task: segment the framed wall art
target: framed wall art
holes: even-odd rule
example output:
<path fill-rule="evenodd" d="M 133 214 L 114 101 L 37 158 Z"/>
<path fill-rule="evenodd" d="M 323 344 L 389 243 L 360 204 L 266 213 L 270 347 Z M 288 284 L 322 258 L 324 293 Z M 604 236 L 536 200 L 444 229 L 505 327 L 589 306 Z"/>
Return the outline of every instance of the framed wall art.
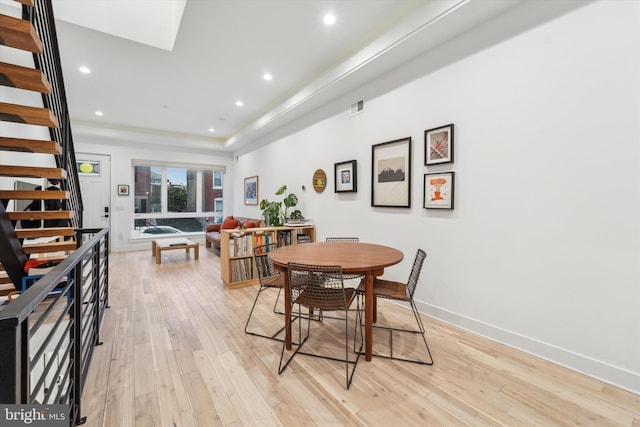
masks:
<path fill-rule="evenodd" d="M 249 177 L 244 179 L 244 205 L 258 205 L 258 176 Z"/>
<path fill-rule="evenodd" d="M 424 175 L 424 202 L 423 207 L 427 209 L 454 209 L 454 172 L 445 172 L 443 173 L 433 173 Z"/>
<path fill-rule="evenodd" d="M 117 192 L 119 196 L 128 196 L 129 194 L 129 185 L 126 185 L 121 184 L 117 185 Z"/>
<path fill-rule="evenodd" d="M 411 137 L 400 139 L 379 144 L 372 146 L 372 177 L 371 206 L 376 207 L 410 207 L 411 199 Z"/>
<path fill-rule="evenodd" d="M 454 124 L 449 124 L 436 128 L 426 130 L 424 134 L 425 154 L 425 166 L 436 164 L 453 162 Z"/>
<path fill-rule="evenodd" d="M 347 192 L 357 192 L 357 160 L 344 161 L 346 162 L 335 163 L 334 168 L 334 193 Z"/>

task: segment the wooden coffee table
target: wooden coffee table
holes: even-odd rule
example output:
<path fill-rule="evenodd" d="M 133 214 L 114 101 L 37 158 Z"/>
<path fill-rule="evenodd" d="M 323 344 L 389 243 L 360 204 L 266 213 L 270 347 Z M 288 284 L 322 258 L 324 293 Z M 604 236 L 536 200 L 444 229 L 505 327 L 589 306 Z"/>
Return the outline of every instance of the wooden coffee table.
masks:
<path fill-rule="evenodd" d="M 194 250 L 194 260 L 199 260 L 199 244 L 195 243 L 189 239 L 183 238 L 176 238 L 172 239 L 152 240 L 152 256 L 156 256 L 156 264 L 161 264 L 161 255 L 162 251 L 168 250 L 181 249 L 185 249 L 188 256 L 192 247 Z"/>

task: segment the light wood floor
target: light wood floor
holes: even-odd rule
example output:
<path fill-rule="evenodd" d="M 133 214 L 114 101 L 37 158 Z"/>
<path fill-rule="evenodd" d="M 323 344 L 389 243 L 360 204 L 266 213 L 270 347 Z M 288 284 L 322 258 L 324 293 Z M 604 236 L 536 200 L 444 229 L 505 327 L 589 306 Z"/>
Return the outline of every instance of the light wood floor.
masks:
<path fill-rule="evenodd" d="M 351 389 L 344 388 L 344 364 L 298 355 L 282 375 L 277 374 L 281 343 L 244 334 L 243 329 L 257 287 L 225 291 L 220 281 L 219 255 L 203 247 L 199 262 L 187 257 L 183 251 L 166 252 L 161 265 L 156 265 L 149 251 L 113 253 L 110 262 L 110 308 L 106 312 L 101 332 L 102 346 L 96 346 L 83 396 L 82 413 L 87 416 L 87 426 L 316 426 L 450 426 L 467 425 L 490 426 L 568 426 L 640 426 L 640 396 L 639 396 L 424 316 L 427 334 L 436 365 L 422 366 L 376 358 L 369 362 L 359 361 Z M 411 322 L 409 310 L 381 301 L 378 308 L 381 321 Z M 337 322 L 328 320 L 312 325 L 312 336 L 342 340 Z M 258 327 L 280 327 L 282 320 L 266 304 L 260 307 Z M 375 334 L 374 351 L 385 343 Z M 406 352 L 415 351 L 411 342 L 406 342 Z"/>

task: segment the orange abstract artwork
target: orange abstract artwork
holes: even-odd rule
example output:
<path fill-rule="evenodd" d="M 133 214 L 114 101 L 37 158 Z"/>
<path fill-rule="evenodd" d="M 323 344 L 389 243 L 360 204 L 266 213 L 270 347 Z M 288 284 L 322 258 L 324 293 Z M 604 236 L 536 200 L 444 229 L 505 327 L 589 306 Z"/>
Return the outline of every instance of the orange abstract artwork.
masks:
<path fill-rule="evenodd" d="M 424 175 L 424 192 L 423 207 L 427 209 L 453 209 L 454 199 L 454 184 L 455 172 L 451 171 L 450 172 L 434 173 Z"/>
<path fill-rule="evenodd" d="M 441 194 L 441 187 L 447 183 L 446 179 L 444 178 L 434 178 L 429 181 L 430 183 L 435 189 L 433 193 L 433 197 L 430 199 L 433 201 L 440 200 L 444 200 Z"/>

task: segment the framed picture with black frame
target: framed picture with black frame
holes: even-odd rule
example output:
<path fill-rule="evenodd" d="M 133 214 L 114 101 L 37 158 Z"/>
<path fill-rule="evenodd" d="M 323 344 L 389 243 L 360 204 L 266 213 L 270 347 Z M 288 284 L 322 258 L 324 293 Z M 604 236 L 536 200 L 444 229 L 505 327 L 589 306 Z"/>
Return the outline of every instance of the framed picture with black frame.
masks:
<path fill-rule="evenodd" d="M 411 137 L 407 137 L 371 146 L 372 148 L 372 174 L 371 207 L 402 207 L 409 208 L 411 205 Z"/>
<path fill-rule="evenodd" d="M 449 124 L 440 127 L 427 130 L 424 133 L 425 155 L 425 166 L 436 164 L 447 163 L 453 162 L 454 124 Z"/>
<path fill-rule="evenodd" d="M 347 192 L 357 192 L 357 160 L 344 161 L 346 162 L 335 163 L 334 168 L 334 193 Z"/>
<path fill-rule="evenodd" d="M 423 207 L 426 209 L 454 209 L 454 182 L 455 172 L 449 172 L 424 174 L 424 200 Z"/>

